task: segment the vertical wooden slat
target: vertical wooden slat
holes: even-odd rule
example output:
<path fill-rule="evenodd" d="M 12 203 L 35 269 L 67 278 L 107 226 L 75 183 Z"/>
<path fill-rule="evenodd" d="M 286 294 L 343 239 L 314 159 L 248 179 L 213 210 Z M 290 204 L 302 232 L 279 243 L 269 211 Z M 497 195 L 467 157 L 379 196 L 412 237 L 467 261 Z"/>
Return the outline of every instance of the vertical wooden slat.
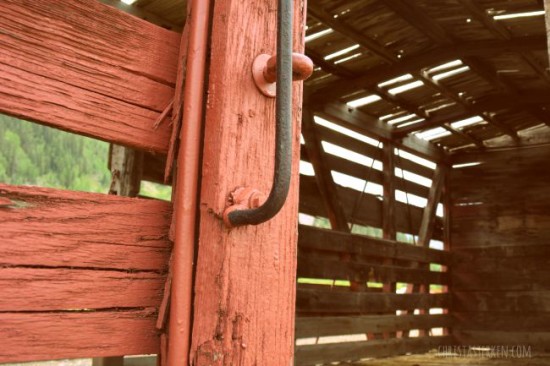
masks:
<path fill-rule="evenodd" d="M 435 170 L 428 197 L 427 205 L 424 209 L 420 228 L 418 244 L 419 246 L 428 247 L 433 235 L 434 226 L 435 226 L 437 208 L 440 201 L 444 178 L 444 167 L 440 164 Z"/>
<path fill-rule="evenodd" d="M 111 184 L 109 190 L 109 194 L 130 197 L 135 197 L 139 194 L 143 167 L 143 152 L 115 144 L 111 144 L 109 154 L 109 165 L 111 172 Z M 124 365 L 124 355 L 111 357 L 95 357 L 92 361 L 92 366 L 120 366 Z"/>
<path fill-rule="evenodd" d="M 262 95 L 253 83 L 251 68 L 254 58 L 262 53 L 275 53 L 277 0 L 217 0 L 214 5 L 205 129 L 200 202 L 200 223 L 195 284 L 194 320 L 190 359 L 193 365 L 255 365 L 276 366 L 292 364 L 295 298 L 298 195 L 298 175 L 302 85 L 298 82 L 293 83 L 293 155 L 291 189 L 285 205 L 275 218 L 261 225 L 227 229 L 220 218 L 228 202 L 228 195 L 239 186 L 250 186 L 266 193 L 270 190 L 273 177 L 275 117 L 275 101 Z M 294 51 L 300 52 L 303 48 L 305 1 L 294 1 L 295 16 Z"/>
<path fill-rule="evenodd" d="M 112 144 L 110 150 L 110 157 L 111 183 L 109 190 L 109 194 L 130 197 L 137 197 L 140 191 L 141 178 L 143 173 L 143 152 L 122 146 L 118 145 Z"/>
<path fill-rule="evenodd" d="M 384 198 L 383 205 L 383 233 L 384 239 L 392 240 L 396 240 L 395 209 L 395 157 L 393 144 L 385 143 L 383 149 L 383 194 Z"/>
<path fill-rule="evenodd" d="M 383 238 L 389 240 L 396 240 L 395 209 L 395 156 L 394 152 L 395 148 L 393 144 L 386 142 L 383 147 L 383 203 L 382 208 L 383 212 L 382 216 L 383 220 Z M 396 282 L 387 282 L 383 284 L 383 292 L 390 293 L 396 293 Z M 390 333 L 384 332 L 384 338 L 395 336 L 395 332 Z M 389 265 L 393 264 L 393 260 L 389 259 L 384 260 L 384 264 Z"/>
<path fill-rule="evenodd" d="M 417 245 L 423 247 L 428 247 L 432 238 L 435 224 L 437 207 L 440 201 L 444 182 L 445 168 L 442 164 L 438 164 L 434 172 L 426 206 L 423 211 L 423 214 L 421 224 L 419 231 L 419 237 Z M 416 284 L 412 286 L 409 284 L 407 288 L 407 293 L 429 293 L 429 284 Z M 426 329 L 422 329 L 418 331 L 420 336 L 425 336 L 430 331 Z M 420 265 L 420 269 L 429 269 L 429 264 L 424 264 Z M 419 314 L 426 314 L 426 310 L 430 309 L 419 309 Z M 408 336 L 408 330 L 403 335 Z"/>
<path fill-rule="evenodd" d="M 308 109 L 303 110 L 302 127 L 302 134 L 304 138 L 306 151 L 315 173 L 315 178 L 332 227 L 333 229 L 346 232 L 350 232 L 350 230 L 342 204 L 339 198 L 330 168 L 327 163 L 324 155 L 325 153 L 320 140 L 315 130 L 314 114 Z"/>

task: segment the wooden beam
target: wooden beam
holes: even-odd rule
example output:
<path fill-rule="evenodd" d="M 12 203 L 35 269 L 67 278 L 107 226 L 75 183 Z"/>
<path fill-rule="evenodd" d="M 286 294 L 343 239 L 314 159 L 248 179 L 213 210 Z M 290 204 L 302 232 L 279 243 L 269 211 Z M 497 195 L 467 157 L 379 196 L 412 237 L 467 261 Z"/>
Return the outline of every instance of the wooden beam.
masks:
<path fill-rule="evenodd" d="M 454 338 L 462 345 L 469 345 L 473 346 L 481 344 L 488 346 L 493 345 L 499 347 L 525 345 L 521 350 L 525 350 L 525 357 L 528 357 L 533 354 L 530 352 L 546 352 L 550 350 L 550 332 L 546 331 L 536 332 L 529 331 L 525 332 L 519 331 L 502 332 L 479 330 L 481 331 L 460 330 L 453 333 Z"/>
<path fill-rule="evenodd" d="M 419 338 L 382 340 L 373 340 L 353 342 L 325 344 L 307 345 L 296 347 L 296 365 L 301 366 L 311 366 L 329 362 L 340 361 L 354 361 L 363 358 L 370 358 L 394 356 L 410 353 L 424 353 L 439 346 L 450 345 L 454 344 L 452 337 L 423 337 Z M 476 344 L 482 344 L 482 342 Z"/>
<path fill-rule="evenodd" d="M 422 247 L 428 247 L 433 235 L 434 224 L 437 216 L 436 214 L 439 203 L 441 199 L 441 194 L 444 184 L 445 171 L 447 170 L 439 164 L 434 173 L 426 207 L 424 208 L 422 220 L 419 233 L 418 245 Z"/>
<path fill-rule="evenodd" d="M 348 128 L 381 140 L 385 142 L 393 141 L 396 146 L 403 149 L 419 155 L 433 161 L 446 163 L 447 157 L 445 152 L 434 145 L 413 136 L 409 136 L 397 141 L 392 140 L 392 128 L 381 121 L 367 115 L 356 109 L 351 109 L 341 103 L 317 104 L 309 106 L 321 116 L 338 123 Z"/>
<path fill-rule="evenodd" d="M 166 266 L 170 250 L 170 244 L 166 237 L 171 209 L 169 203 L 164 201 L 135 199 L 96 194 L 31 187 L 0 185 L 0 196 L 5 197 L 15 202 L 15 206 L 0 209 L 0 254 L 4 265 L 15 266 L 71 267 L 125 270 L 130 268 L 140 271 L 162 271 Z"/>
<path fill-rule="evenodd" d="M 308 15 L 312 16 L 333 29 L 351 39 L 357 42 L 363 47 L 372 52 L 386 61 L 392 61 L 397 58 L 397 55 L 392 53 L 390 50 L 382 46 L 377 42 L 370 39 L 360 32 L 357 31 L 351 27 L 339 21 L 332 15 L 326 12 L 319 6 L 313 3 L 308 5 Z"/>
<path fill-rule="evenodd" d="M 244 2 L 240 0 L 216 0 L 213 9 L 208 87 L 209 103 L 206 109 L 200 204 L 200 221 L 194 296 L 193 330 L 190 359 L 194 365 L 230 364 L 278 366 L 291 364 L 295 344 L 293 336 L 295 305 L 299 156 L 299 144 L 302 98 L 301 82 L 293 84 L 292 173 L 290 191 L 285 205 L 275 218 L 258 226 L 249 226 L 227 229 L 221 219 L 229 194 L 238 187 L 249 186 L 267 194 L 271 187 L 273 178 L 275 121 L 275 100 L 262 95 L 254 85 L 249 68 L 255 57 L 262 52 L 274 53 L 276 21 L 276 1 L 254 0 Z M 306 6 L 304 1 L 294 1 L 294 51 L 302 52 Z"/>
<path fill-rule="evenodd" d="M 379 95 L 382 99 L 416 115 L 429 120 L 430 116 L 424 110 L 402 98 L 397 95 L 394 95 L 377 86 L 368 88 L 369 92 Z M 320 67 L 327 72 L 340 77 L 349 78 L 356 76 L 354 73 L 341 66 L 332 63 L 323 59 L 324 58 L 314 51 L 306 48 L 306 52 L 316 65 Z M 444 123 L 444 128 L 456 135 L 471 143 L 473 143 L 480 148 L 484 148 L 483 143 L 472 136 L 464 133 L 462 131 L 453 129 L 450 125 Z"/>
<path fill-rule="evenodd" d="M 72 311 L 64 312 L 25 313 L 18 312 L 12 313 L 0 313 L 0 333 L 4 343 L 0 349 L 0 358 L 1 362 L 13 363 L 30 361 L 72 358 L 83 358 L 119 355 L 136 355 L 158 353 L 159 341 L 155 327 L 156 314 L 153 308 L 124 310 L 118 309 L 110 310 L 79 312 Z"/>
<path fill-rule="evenodd" d="M 302 314 L 312 313 L 343 314 L 361 314 L 394 311 L 404 309 L 437 308 L 446 308 L 450 306 L 450 294 L 400 294 L 380 293 L 358 292 L 347 292 L 311 289 L 299 289 L 297 290 L 296 307 L 297 313 Z"/>
<path fill-rule="evenodd" d="M 318 337 L 339 335 L 360 334 L 366 332 L 388 332 L 408 329 L 433 328 L 450 326 L 453 322 L 453 318 L 449 315 L 406 315 L 402 316 L 392 315 L 380 315 L 349 316 L 313 317 L 298 317 L 296 320 L 296 338 Z"/>
<path fill-rule="evenodd" d="M 316 129 L 319 136 L 322 141 L 326 141 L 346 148 L 347 149 L 380 161 L 384 161 L 383 150 L 377 147 L 361 141 L 323 126 L 317 124 Z M 397 166 L 428 178 L 431 178 L 433 174 L 433 169 L 419 164 L 407 159 L 399 159 L 395 162 Z M 380 180 L 379 185 L 382 180 L 381 173 L 377 171 L 370 174 L 370 177 L 379 177 Z M 327 161 L 337 157 L 333 155 L 327 155 Z M 357 169 L 356 174 L 361 174 L 361 169 Z M 307 151 L 304 155 L 307 156 Z"/>
<path fill-rule="evenodd" d="M 144 152 L 128 148 L 119 145 L 111 144 L 109 151 L 109 168 L 111 172 L 111 184 L 109 190 L 109 194 L 127 197 L 138 197 L 140 190 L 142 173 L 143 169 L 143 158 Z M 92 366 L 124 366 L 124 358 L 122 354 L 121 356 L 103 357 L 94 357 L 92 361 Z"/>
<path fill-rule="evenodd" d="M 442 27 L 433 20 L 427 16 L 414 4 L 400 0 L 390 0 L 384 4 L 390 7 L 398 14 L 414 26 L 423 31 L 439 45 L 444 46 L 452 44 L 453 40 Z M 332 28 L 366 47 L 372 52 L 383 58 L 384 60 L 394 64 L 399 62 L 397 55 L 389 54 L 376 42 L 356 32 L 351 28 L 335 19 L 332 19 L 330 24 Z M 451 100 L 463 106 L 464 109 L 472 113 L 470 103 L 466 102 L 461 96 L 449 89 L 420 70 L 414 70 L 412 74 L 424 82 L 424 84 L 433 88 L 438 91 Z M 493 124 L 504 133 L 515 136 L 515 133 L 497 121 L 494 121 L 492 115 L 481 111 L 487 121 Z M 408 106 L 403 107 L 409 111 L 425 118 L 429 118 L 426 114 L 416 108 Z M 447 129 L 463 138 L 467 138 L 469 143 L 474 138 L 461 134 L 448 126 Z M 474 139 L 474 143 L 478 146 L 483 147 L 482 143 Z"/>
<path fill-rule="evenodd" d="M 369 194 L 363 194 L 361 204 L 354 214 L 353 221 L 356 224 L 378 228 L 382 228 L 382 202 L 376 196 Z M 324 207 L 320 199 L 320 195 L 316 184 L 313 177 L 301 176 L 300 183 L 300 212 L 315 216 L 322 216 L 324 213 Z M 417 235 L 421 220 L 422 213 L 422 209 L 400 202 L 396 202 L 396 230 L 403 233 L 407 233 Z M 344 209 L 349 217 L 351 218 L 353 208 L 361 192 L 348 188 L 337 186 L 338 194 L 342 201 Z M 438 219 L 438 230 L 434 235 L 441 239 L 442 220 Z"/>
<path fill-rule="evenodd" d="M 344 252 L 361 255 L 410 261 L 417 261 L 427 263 L 435 263 L 446 264 L 450 263 L 450 254 L 439 250 L 409 245 L 403 243 L 358 235 L 342 233 L 301 225 L 299 227 L 299 247 L 310 250 L 315 250 L 333 252 Z"/>
<path fill-rule="evenodd" d="M 163 276 L 157 273 L 127 273 L 118 271 L 56 268 L 16 268 L 0 268 L 0 277 L 4 288 L 3 295 L 0 299 L 0 312 L 47 311 L 59 311 L 95 309 L 156 307 L 160 302 L 160 290 L 164 282 Z"/>
<path fill-rule="evenodd" d="M 357 163 L 332 155 L 327 154 L 326 159 L 328 166 L 332 170 L 337 171 L 360 179 L 364 179 L 368 176 L 368 181 L 382 185 L 384 184 L 383 173 L 373 168 Z M 428 195 L 429 188 L 414 182 L 408 181 L 401 178 L 395 177 L 394 180 L 394 188 L 409 192 L 421 197 L 427 197 Z M 304 150 L 302 149 L 301 160 L 309 162 L 309 158 Z M 406 169 L 411 167 L 415 168 L 416 166 L 404 164 L 400 164 L 400 166 L 408 165 L 403 168 Z M 408 170 L 416 174 L 413 168 Z M 343 147 L 347 145 L 339 145 Z"/>
<path fill-rule="evenodd" d="M 158 352 L 158 338 L 155 326 L 156 314 L 164 282 L 164 273 L 171 247 L 166 235 L 170 221 L 170 204 L 166 202 L 42 188 L 0 185 L 0 196 L 13 203 L 0 208 L 0 254 L 3 266 L 0 270 L 0 281 L 4 289 L 0 303 L 0 336 L 6 342 L 0 351 L 0 362 L 16 362 L 74 357 L 115 356 Z"/>
<path fill-rule="evenodd" d="M 344 264 L 341 260 L 329 259 L 324 259 L 319 256 L 309 256 L 309 252 L 305 252 L 308 254 L 300 255 L 298 262 L 298 276 L 306 278 L 315 278 L 336 279 L 353 281 L 359 283 L 373 282 L 394 283 L 398 282 L 422 284 L 448 284 L 448 274 L 440 272 L 433 272 L 429 270 L 413 269 L 406 268 L 395 265 L 376 265 L 368 263 L 362 263 L 355 260 L 349 261 Z"/>
<path fill-rule="evenodd" d="M 507 80 L 500 75 L 489 65 L 478 58 L 474 57 L 469 57 L 464 60 L 471 69 L 483 78 L 487 80 L 500 89 L 508 93 L 508 96 L 501 99 L 509 99 L 508 103 L 514 104 L 520 102 L 521 105 L 526 111 L 545 124 L 550 125 L 550 116 L 535 105 L 540 104 L 549 104 L 550 96 L 547 90 L 543 90 L 536 92 L 531 92 L 527 93 L 524 91 L 520 92 Z M 528 98 L 525 94 L 529 94 Z M 488 100 L 484 100 L 485 104 Z"/>
<path fill-rule="evenodd" d="M 547 40 L 545 36 L 531 36 L 527 37 L 519 37 L 509 40 L 504 40 L 474 41 L 455 44 L 450 46 L 438 47 L 418 55 L 414 55 L 405 57 L 395 64 L 378 66 L 371 69 L 364 74 L 352 79 L 339 79 L 324 85 L 315 91 L 312 97 L 319 101 L 332 101 L 336 99 L 373 85 L 404 74 L 413 72 L 449 61 L 473 55 L 496 55 L 508 52 L 522 52 L 526 50 L 544 50 L 547 46 Z"/>
<path fill-rule="evenodd" d="M 513 38 L 513 34 L 503 25 L 493 19 L 488 13 L 472 0 L 460 0 L 460 3 L 479 21 L 497 37 L 504 40 L 508 40 Z M 547 71 L 534 56 L 530 54 L 530 50 L 526 50 L 521 56 L 528 65 L 542 78 L 547 82 L 550 82 L 550 77 Z M 537 10 L 542 10 L 539 6 Z"/>
<path fill-rule="evenodd" d="M 138 197 L 140 190 L 141 180 L 143 173 L 143 161 L 144 153 L 141 151 L 112 144 L 110 147 L 109 164 L 109 168 L 111 172 L 111 185 L 109 190 L 109 194 L 128 197 Z"/>
<path fill-rule="evenodd" d="M 417 6 L 409 1 L 397 0 L 385 0 L 384 5 L 388 7 L 399 16 L 404 19 L 412 26 L 418 29 L 423 33 L 436 42 L 443 45 L 450 45 L 453 41 L 445 29 L 437 23 Z"/>
<path fill-rule="evenodd" d="M 382 213 L 383 221 L 383 238 L 389 240 L 396 240 L 395 210 L 395 188 L 396 184 L 395 169 L 395 155 L 394 151 L 395 149 L 393 145 L 389 143 L 385 143 L 383 149 L 384 154 L 383 167 L 383 215 Z"/>
<path fill-rule="evenodd" d="M 315 179 L 319 188 L 332 228 L 340 231 L 349 232 L 350 230 L 342 204 L 339 199 L 338 194 L 332 175 L 331 171 L 325 159 L 325 153 L 321 142 L 316 133 L 313 113 L 306 108 L 303 112 L 302 125 L 302 134 L 305 141 L 305 148 L 309 157 L 309 161 L 313 166 L 315 174 Z"/>
<path fill-rule="evenodd" d="M 453 291 L 453 308 L 458 311 L 475 312 L 514 312 L 518 313 L 533 312 L 548 312 L 550 308 L 550 290 L 512 291 L 501 291 L 497 292 L 492 290 L 488 291 Z"/>
<path fill-rule="evenodd" d="M 1 3 L 0 21 L 3 31 L 0 41 L 1 52 L 0 57 L 0 112 L 45 124 L 68 131 L 150 151 L 164 152 L 168 149 L 169 128 L 166 123 L 156 130 L 153 125 L 156 119 L 172 97 L 175 78 L 179 39 L 178 34 L 159 27 L 96 1 L 59 1 L 54 4 L 16 0 L 6 0 Z"/>

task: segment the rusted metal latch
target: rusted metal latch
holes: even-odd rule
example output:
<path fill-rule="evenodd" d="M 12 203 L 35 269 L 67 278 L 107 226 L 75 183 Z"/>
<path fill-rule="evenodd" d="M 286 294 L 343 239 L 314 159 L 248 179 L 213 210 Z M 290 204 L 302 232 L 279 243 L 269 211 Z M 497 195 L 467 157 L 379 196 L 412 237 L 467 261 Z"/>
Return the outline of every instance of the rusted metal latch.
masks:
<path fill-rule="evenodd" d="M 269 97 L 276 97 L 277 60 L 276 55 L 272 56 L 267 54 L 260 54 L 254 61 L 252 69 L 253 77 L 257 88 L 265 95 Z M 306 80 L 313 73 L 313 61 L 308 57 L 299 53 L 292 53 L 292 81 L 299 81 Z"/>
<path fill-rule="evenodd" d="M 276 91 L 276 135 L 275 162 L 273 184 L 267 199 L 257 190 L 249 188 L 239 188 L 232 193 L 232 205 L 226 208 L 223 215 L 225 224 L 229 227 L 234 227 L 244 225 L 258 225 L 272 218 L 280 211 L 286 200 L 290 184 L 292 156 L 292 80 L 303 80 L 310 76 L 313 70 L 313 62 L 304 55 L 292 53 L 293 9 L 293 0 L 278 0 L 278 22 L 277 53 L 275 57 L 263 54 L 257 57 L 253 64 L 253 73 L 256 84 L 262 93 L 270 97 L 274 97 Z"/>

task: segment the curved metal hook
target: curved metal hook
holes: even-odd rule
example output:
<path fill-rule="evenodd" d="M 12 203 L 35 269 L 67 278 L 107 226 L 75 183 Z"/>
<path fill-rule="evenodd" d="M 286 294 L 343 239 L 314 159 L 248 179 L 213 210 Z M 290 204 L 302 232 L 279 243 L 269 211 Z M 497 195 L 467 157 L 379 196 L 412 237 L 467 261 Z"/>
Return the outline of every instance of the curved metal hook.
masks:
<path fill-rule="evenodd" d="M 280 210 L 284 204 L 289 190 L 291 173 L 292 153 L 292 78 L 293 74 L 292 61 L 293 0 L 278 0 L 278 23 L 276 88 L 277 92 L 276 105 L 276 132 L 275 165 L 273 183 L 269 196 L 263 204 L 259 205 L 258 192 L 251 190 L 241 190 L 233 196 L 234 200 L 234 205 L 227 208 L 224 213 L 224 222 L 230 227 L 245 225 L 258 225 L 274 217 Z M 254 194 L 255 199 L 251 199 Z"/>

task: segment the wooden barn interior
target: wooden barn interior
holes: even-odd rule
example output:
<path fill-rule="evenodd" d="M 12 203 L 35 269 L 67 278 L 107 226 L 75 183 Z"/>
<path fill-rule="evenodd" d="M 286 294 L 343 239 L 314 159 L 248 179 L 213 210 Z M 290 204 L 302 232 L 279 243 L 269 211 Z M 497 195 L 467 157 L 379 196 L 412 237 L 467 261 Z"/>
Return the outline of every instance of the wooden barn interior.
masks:
<path fill-rule="evenodd" d="M 313 75 L 304 82 L 299 159 L 299 197 L 293 220 L 298 221 L 297 268 L 295 275 L 295 313 L 293 356 L 295 366 L 332 365 L 445 365 L 476 352 L 476 364 L 550 365 L 550 306 L 550 76 L 544 0 L 308 0 L 304 44 L 306 54 L 314 63 Z M 0 301 L 0 363 L 95 356 L 94 365 L 137 365 L 136 360 L 117 356 L 167 353 L 168 302 L 170 245 L 171 204 L 162 201 L 121 197 L 102 198 L 82 193 L 0 185 L 0 283 L 5 294 Z M 91 1 L 81 0 L 57 6 L 38 1 L 3 0 L 0 4 L 0 50 L 0 96 L 0 112 L 113 143 L 108 165 L 114 173 L 111 194 L 136 198 L 141 180 L 164 184 L 176 155 L 177 144 L 169 143 L 179 125 L 160 123 L 180 97 L 177 93 L 168 108 L 165 99 L 180 82 L 182 36 L 187 31 L 186 0 Z M 281 365 L 272 348 L 258 364 L 243 355 L 248 345 L 242 342 L 235 358 L 223 365 Z M 92 57 L 80 51 L 74 40 L 112 56 L 104 70 L 78 59 Z M 112 117 L 113 123 L 144 125 L 131 131 L 113 129 L 105 132 L 90 120 Z M 157 90 L 152 97 L 122 84 L 111 85 L 107 73 Z M 101 233 L 125 244 L 101 243 L 93 235 L 97 222 L 86 215 L 105 215 Z M 223 364 L 206 361 L 216 347 L 195 346 L 195 365 Z M 59 249 L 55 236 L 82 235 L 76 242 Z M 79 298 L 69 309 L 103 309 L 99 311 L 72 312 L 61 304 L 66 296 Z M 142 54 L 147 48 L 156 50 L 152 62 L 170 66 L 156 70 Z M 223 0 L 228 19 L 239 12 L 235 1 Z M 132 44 L 125 54 L 101 40 Z M 71 90 L 55 84 L 60 77 L 77 81 Z M 72 253 L 80 242 L 96 244 L 79 254 Z M 226 320 L 236 330 L 247 314 Z M 162 356 L 142 362 L 173 365 Z M 63 282 L 84 283 L 76 289 L 62 287 Z M 42 231 L 51 231 L 39 245 L 34 242 Z M 40 45 L 41 33 L 56 35 Z M 98 296 L 92 284 L 105 283 Z M 255 307 L 271 307 L 254 297 Z M 284 233 L 296 232 L 295 226 L 284 226 Z M 53 215 L 57 219 L 49 223 L 39 218 Z M 54 108 L 65 102 L 70 112 Z M 72 230 L 75 220 L 86 227 Z M 119 58 L 127 61 L 124 67 L 116 66 Z M 36 259 L 30 250 L 43 251 Z M 37 295 L 29 302 L 28 291 Z"/>

